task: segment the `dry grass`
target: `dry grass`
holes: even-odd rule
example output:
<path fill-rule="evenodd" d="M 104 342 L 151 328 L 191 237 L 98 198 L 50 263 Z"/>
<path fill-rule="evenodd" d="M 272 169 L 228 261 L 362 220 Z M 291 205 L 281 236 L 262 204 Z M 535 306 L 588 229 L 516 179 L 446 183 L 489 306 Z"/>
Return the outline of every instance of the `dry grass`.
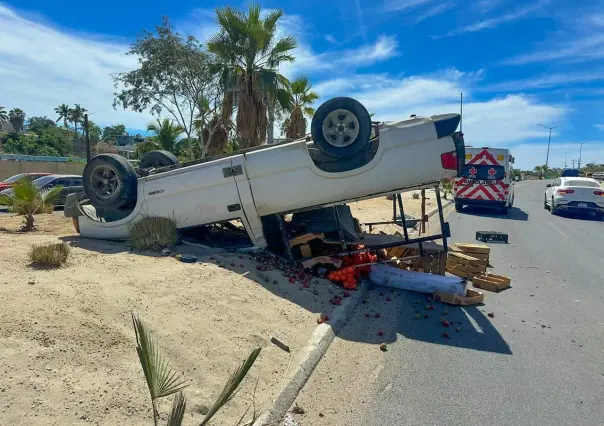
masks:
<path fill-rule="evenodd" d="M 130 235 L 133 248 L 140 250 L 158 250 L 176 245 L 178 236 L 177 232 L 176 223 L 171 218 L 157 217 L 145 217 L 130 227 Z"/>
<path fill-rule="evenodd" d="M 58 267 L 66 263 L 70 252 L 70 247 L 64 243 L 53 243 L 55 244 L 37 245 L 33 245 L 29 253 L 29 258 L 32 265 L 46 267 Z"/>

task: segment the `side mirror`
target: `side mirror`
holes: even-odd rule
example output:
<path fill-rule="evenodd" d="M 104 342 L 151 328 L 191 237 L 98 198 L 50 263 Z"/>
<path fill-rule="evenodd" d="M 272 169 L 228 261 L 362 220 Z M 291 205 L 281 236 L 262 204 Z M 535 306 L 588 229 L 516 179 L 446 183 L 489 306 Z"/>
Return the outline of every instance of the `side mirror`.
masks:
<path fill-rule="evenodd" d="M 553 186 L 551 185 L 553 184 L 547 184 L 546 187 L 548 187 L 548 188 Z"/>

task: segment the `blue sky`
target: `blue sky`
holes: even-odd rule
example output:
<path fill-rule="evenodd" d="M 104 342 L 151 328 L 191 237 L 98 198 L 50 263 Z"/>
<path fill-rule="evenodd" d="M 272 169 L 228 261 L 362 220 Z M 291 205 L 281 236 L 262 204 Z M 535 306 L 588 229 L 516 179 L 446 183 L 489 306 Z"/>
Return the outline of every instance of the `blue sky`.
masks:
<path fill-rule="evenodd" d="M 296 0 L 289 2 L 272 0 L 260 2 L 263 8 L 281 8 L 285 11 L 278 32 L 295 36 L 299 43 L 296 62 L 280 69 L 288 77 L 308 75 L 322 100 L 341 95 L 357 97 L 380 120 L 403 119 L 413 113 L 420 115 L 459 111 L 459 93 L 464 92 L 464 131 L 467 143 L 476 146 L 499 146 L 512 148 L 521 169 L 544 163 L 548 131 L 537 125 L 565 125 L 553 131 L 549 165 L 560 166 L 579 156 L 579 141 L 583 143 L 583 162 L 604 162 L 604 73 L 600 72 L 604 63 L 604 2 L 597 0 L 571 2 L 559 0 L 372 0 Z M 80 103 L 94 113 L 90 118 L 102 125 L 124 123 L 128 128 L 141 129 L 152 119 L 151 115 L 111 109 L 113 85 L 109 74 L 135 68 L 137 59 L 123 54 L 141 28 L 151 29 L 167 14 L 180 32 L 205 40 L 217 31 L 213 8 L 223 6 L 224 2 L 111 0 L 88 3 L 84 8 L 79 0 L 0 1 L 0 106 L 22 108 L 30 115 L 54 116 L 53 108 L 60 103 Z M 247 2 L 229 4 L 246 9 Z"/>

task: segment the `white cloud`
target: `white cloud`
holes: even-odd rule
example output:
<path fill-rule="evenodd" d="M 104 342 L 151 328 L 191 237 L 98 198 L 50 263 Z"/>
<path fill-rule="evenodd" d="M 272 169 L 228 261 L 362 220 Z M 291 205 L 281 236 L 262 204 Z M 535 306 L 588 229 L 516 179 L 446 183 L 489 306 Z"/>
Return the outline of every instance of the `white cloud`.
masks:
<path fill-rule="evenodd" d="M 464 33 L 473 32 L 478 32 L 495 28 L 503 24 L 513 22 L 522 19 L 541 8 L 550 2 L 550 0 L 540 0 L 534 3 L 523 7 L 511 12 L 500 14 L 498 16 L 480 21 L 461 27 L 450 32 L 443 36 L 434 36 L 435 39 L 452 36 Z"/>
<path fill-rule="evenodd" d="M 516 56 L 503 62 L 506 65 L 522 65 L 541 62 L 565 60 L 586 60 L 604 58 L 604 34 L 600 33 L 585 36 L 573 37 L 569 40 L 567 35 L 564 40 L 549 43 L 533 52 Z"/>
<path fill-rule="evenodd" d="M 112 106 L 114 88 L 110 74 L 131 69 L 136 66 L 136 57 L 124 55 L 128 49 L 128 45 L 111 42 L 105 42 L 98 36 L 88 38 L 69 34 L 56 30 L 47 25 L 36 23 L 22 17 L 10 9 L 0 4 L 0 66 L 2 102 L 8 108 L 20 107 L 30 116 L 43 115 L 55 118 L 54 108 L 61 103 L 73 104 L 78 103 L 92 112 L 99 112 L 89 118 L 100 124 L 112 124 L 122 122 L 129 127 L 145 128 L 152 116 L 123 111 L 113 111 Z"/>
<path fill-rule="evenodd" d="M 600 130 L 604 131 L 604 124 L 594 124 L 594 128 L 595 127 L 599 130 Z"/>
<path fill-rule="evenodd" d="M 326 34 L 324 37 L 325 41 L 326 41 L 333 44 L 337 42 L 337 41 L 334 36 L 330 34 Z"/>
<path fill-rule="evenodd" d="M 427 9 L 415 18 L 415 23 L 417 24 L 425 20 L 443 13 L 455 7 L 456 3 L 450 0 L 448 1 L 442 2 L 438 4 Z"/>
<path fill-rule="evenodd" d="M 547 137 L 545 137 L 545 141 L 541 143 L 521 144 L 511 145 L 510 148 L 516 159 L 515 167 L 524 170 L 531 170 L 537 165 L 545 164 L 547 153 Z M 563 139 L 560 142 L 560 137 L 555 137 L 552 133 L 552 141 L 549 154 L 548 166 L 555 168 L 563 168 L 565 159 L 567 167 L 572 167 L 572 160 L 578 161 L 580 152 L 580 147 L 578 143 Z M 583 165 L 592 162 L 599 164 L 604 162 L 604 141 L 588 141 L 583 144 L 581 159 Z"/>
<path fill-rule="evenodd" d="M 412 9 L 430 2 L 434 0 L 389 0 L 385 2 L 384 9 L 390 12 L 399 11 L 408 9 Z"/>
<path fill-rule="evenodd" d="M 576 83 L 586 83 L 604 80 L 604 74 L 596 71 L 589 71 L 587 72 L 580 72 L 558 73 L 537 76 L 525 79 L 514 80 L 510 80 L 482 87 L 480 90 L 488 92 L 507 92 L 511 91 L 515 92 L 536 89 L 542 89 L 563 86 Z"/>

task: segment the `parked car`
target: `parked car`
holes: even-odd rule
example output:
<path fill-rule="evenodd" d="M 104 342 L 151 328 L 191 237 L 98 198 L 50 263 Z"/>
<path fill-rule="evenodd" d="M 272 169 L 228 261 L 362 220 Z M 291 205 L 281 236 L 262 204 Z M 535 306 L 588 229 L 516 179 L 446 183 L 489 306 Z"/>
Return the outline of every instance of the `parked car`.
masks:
<path fill-rule="evenodd" d="M 28 178 L 34 180 L 40 177 L 50 175 L 50 173 L 21 173 L 16 175 L 15 175 L 6 179 L 0 183 L 0 191 L 7 189 L 11 187 L 21 179 Z"/>
<path fill-rule="evenodd" d="M 604 190 L 598 181 L 592 178 L 574 177 L 561 177 L 546 186 L 544 202 L 544 208 L 549 209 L 552 214 L 562 211 L 585 212 L 593 212 L 600 217 L 604 217 Z"/>
<path fill-rule="evenodd" d="M 51 174 L 35 179 L 33 182 L 36 187 L 43 190 L 52 188 L 60 185 L 62 188 L 56 205 L 60 206 L 65 204 L 67 195 L 74 193 L 80 198 L 84 195 L 83 180 L 81 176 L 73 175 Z M 10 188 L 2 191 L 0 193 L 8 195 L 11 195 L 15 192 Z"/>
<path fill-rule="evenodd" d="M 509 149 L 483 147 L 481 148 L 466 148 L 466 163 L 460 176 L 455 179 L 453 190 L 456 211 L 461 211 L 464 206 L 490 207 L 499 209 L 503 214 L 507 214 L 514 201 L 514 184 L 516 180 L 512 180 L 514 158 Z"/>
<path fill-rule="evenodd" d="M 594 172 L 591 177 L 596 180 L 600 182 L 604 182 L 604 172 Z"/>
<path fill-rule="evenodd" d="M 577 169 L 564 169 L 561 173 L 560 177 L 580 177 L 580 171 Z"/>
<path fill-rule="evenodd" d="M 399 122 L 372 123 L 367 110 L 356 100 L 349 98 L 335 98 L 321 105 L 313 116 L 311 127 L 312 137 L 281 144 L 261 146 L 223 156 L 182 164 L 174 164 L 174 160 L 158 151 L 149 153 L 141 160 L 141 164 L 152 164 L 153 168 L 138 174 L 126 159 L 112 154 L 101 154 L 92 158 L 83 172 L 84 186 L 90 205 L 81 205 L 73 196 L 68 199 L 64 215 L 74 218 L 74 224 L 82 237 L 106 239 L 127 239 L 131 225 L 145 216 L 173 217 L 179 229 L 237 219 L 242 221 L 253 244 L 260 247 L 266 246 L 265 229 L 276 227 L 274 215 L 342 204 L 350 201 L 394 193 L 455 176 L 462 170 L 465 157 L 463 135 L 456 131 L 460 121 L 459 113 L 413 118 Z M 147 161 L 147 155 L 153 156 L 153 161 Z"/>

